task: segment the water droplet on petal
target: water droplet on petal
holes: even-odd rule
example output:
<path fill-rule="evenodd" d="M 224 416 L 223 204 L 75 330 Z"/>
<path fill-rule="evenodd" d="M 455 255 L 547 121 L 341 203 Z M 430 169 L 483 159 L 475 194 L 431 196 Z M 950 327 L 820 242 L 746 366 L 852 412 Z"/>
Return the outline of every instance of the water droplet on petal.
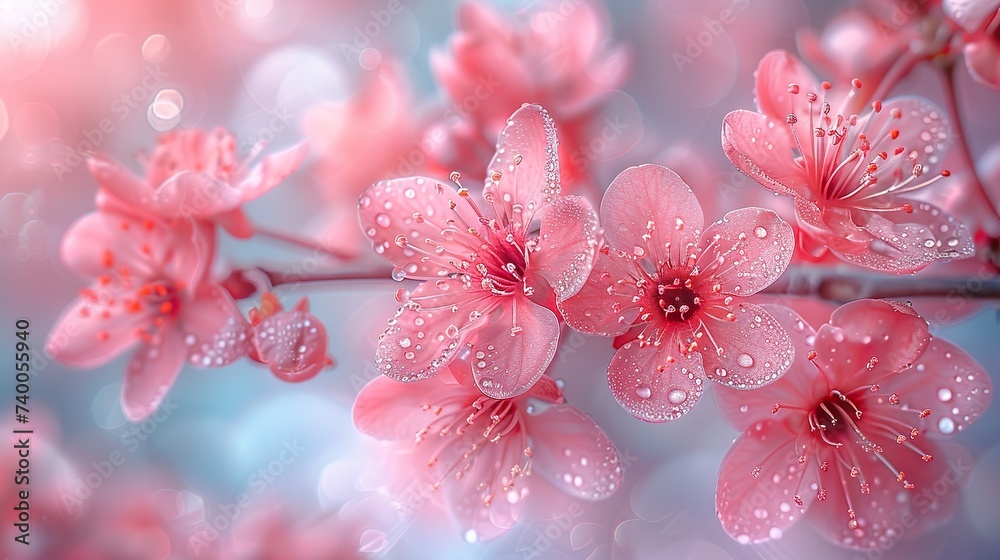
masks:
<path fill-rule="evenodd" d="M 390 219 L 388 215 L 380 213 L 381 214 L 377 214 L 375 220 L 377 225 L 383 228 L 388 228 L 390 225 Z"/>
<path fill-rule="evenodd" d="M 640 398 L 647 399 L 651 397 L 651 391 L 649 387 L 640 387 L 636 389 L 636 393 Z"/>
<path fill-rule="evenodd" d="M 938 423 L 938 427 L 941 432 L 945 434 L 949 434 L 953 432 L 955 428 L 955 423 L 951 418 L 947 417 L 942 417 Z"/>
<path fill-rule="evenodd" d="M 754 363 L 753 358 L 748 354 L 744 353 L 737 356 L 737 363 L 741 366 L 747 368 L 752 367 Z"/>
<path fill-rule="evenodd" d="M 687 392 L 683 390 L 679 389 L 674 389 L 669 392 L 668 396 L 668 400 L 673 404 L 677 405 L 683 403 L 687 398 Z"/>
<path fill-rule="evenodd" d="M 952 391 L 946 387 L 938 388 L 937 395 L 938 399 L 943 402 L 947 402 L 951 400 L 953 396 Z"/>
<path fill-rule="evenodd" d="M 754 229 L 754 233 L 756 237 L 761 238 L 765 238 L 767 235 L 767 229 L 761 226 L 759 226 Z"/>

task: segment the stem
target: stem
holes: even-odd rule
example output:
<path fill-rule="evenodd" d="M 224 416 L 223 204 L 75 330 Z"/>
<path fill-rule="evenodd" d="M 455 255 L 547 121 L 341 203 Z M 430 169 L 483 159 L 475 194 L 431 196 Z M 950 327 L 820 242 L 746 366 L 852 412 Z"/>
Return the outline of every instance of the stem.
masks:
<path fill-rule="evenodd" d="M 972 182 L 974 194 L 982 199 L 983 203 L 988 207 L 988 211 L 994 223 L 992 229 L 996 229 L 1000 219 L 1000 215 L 981 182 L 975 165 L 972 160 L 964 125 L 960 110 L 958 106 L 955 88 L 955 75 L 958 69 L 956 64 L 952 63 L 947 67 L 943 68 L 941 72 L 946 108 L 951 117 L 959 150 L 964 164 L 968 169 Z"/>
<path fill-rule="evenodd" d="M 790 266 L 786 273 L 762 293 L 807 296 L 813 296 L 830 301 L 843 303 L 863 298 L 906 299 L 916 297 L 939 297 L 957 301 L 967 299 L 1000 299 L 1000 278 L 988 264 L 983 263 L 976 274 L 959 277 L 890 276 L 882 274 L 868 273 L 851 270 L 839 272 L 828 267 L 816 266 Z"/>
<path fill-rule="evenodd" d="M 951 277 L 892 276 L 853 270 L 837 270 L 827 266 L 791 266 L 784 275 L 762 293 L 777 295 L 811 296 L 834 302 L 846 302 L 862 298 L 904 299 L 915 297 L 932 297 L 978 299 L 1000 299 L 1000 277 L 984 262 L 976 274 L 962 277 Z M 366 271 L 335 273 L 294 273 L 257 269 L 268 278 L 272 286 L 313 284 L 349 281 L 390 281 L 391 270 L 386 267 Z"/>
<path fill-rule="evenodd" d="M 283 285 L 293 285 L 349 281 L 385 281 L 391 279 L 391 268 L 386 267 L 367 271 L 332 273 L 309 273 L 281 272 L 264 269 L 257 269 L 266 276 L 273 288 Z"/>
<path fill-rule="evenodd" d="M 255 234 L 285 243 L 312 250 L 344 260 L 348 260 L 353 258 L 357 255 L 333 248 L 324 246 L 311 239 L 296 237 L 290 234 L 280 231 L 257 227 L 254 231 Z"/>

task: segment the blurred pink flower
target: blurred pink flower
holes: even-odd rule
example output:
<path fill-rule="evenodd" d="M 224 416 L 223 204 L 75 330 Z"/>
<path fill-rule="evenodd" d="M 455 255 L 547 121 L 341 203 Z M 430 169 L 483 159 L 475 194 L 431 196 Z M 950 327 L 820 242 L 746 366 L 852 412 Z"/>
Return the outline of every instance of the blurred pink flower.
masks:
<path fill-rule="evenodd" d="M 829 251 L 847 261 L 876 270 L 901 273 L 919 270 L 938 259 L 972 256 L 974 247 L 967 227 L 932 204 L 901 196 L 926 187 L 951 174 L 946 169 L 927 180 L 928 170 L 937 165 L 952 138 L 948 121 L 941 111 L 923 99 L 912 97 L 872 102 L 875 110 L 859 117 L 830 106 L 841 100 L 827 98 L 829 83 L 819 84 L 795 56 L 780 50 L 765 55 L 756 72 L 756 92 L 760 113 L 742 110 L 729 113 L 724 121 L 722 137 L 724 151 L 737 168 L 773 191 L 793 198 L 800 231 L 799 245 L 817 259 Z M 844 105 L 862 84 L 855 79 L 852 91 L 844 97 Z"/>
<path fill-rule="evenodd" d="M 302 121 L 302 128 L 316 157 L 310 167 L 311 176 L 319 188 L 318 196 L 323 202 L 318 210 L 322 215 L 322 225 L 315 235 L 323 245 L 347 255 L 357 255 L 364 247 L 364 238 L 354 218 L 354 209 L 358 196 L 365 187 L 382 179 L 412 175 L 422 172 L 433 147 L 421 144 L 417 120 L 414 115 L 410 87 L 400 66 L 385 60 L 377 70 L 367 73 L 360 91 L 347 101 L 316 104 L 307 109 Z"/>
<path fill-rule="evenodd" d="M 729 535 L 743 543 L 779 538 L 786 529 L 803 517 L 829 541 L 856 548 L 885 549 L 901 538 L 898 529 L 908 518 L 907 540 L 944 522 L 957 506 L 963 472 L 948 461 L 962 450 L 952 451 L 933 439 L 967 428 L 988 406 L 992 398 L 991 379 L 973 359 L 951 343 L 931 337 L 925 321 L 905 305 L 877 300 L 860 300 L 841 306 L 817 332 L 790 309 L 775 307 L 769 309 L 793 338 L 796 360 L 792 369 L 777 382 L 757 391 L 738 392 L 719 387 L 716 393 L 721 412 L 733 426 L 744 431 L 731 448 L 721 464 L 716 500 L 719 519 Z"/>
<path fill-rule="evenodd" d="M 269 291 L 262 295 L 260 308 L 252 308 L 248 314 L 253 331 L 253 345 L 248 348 L 248 356 L 252 359 L 267 365 L 275 376 L 288 382 L 300 382 L 313 378 L 326 367 L 335 363 L 327 354 L 327 332 L 321 321 L 309 312 L 308 298 L 304 296 L 292 310 L 284 310 L 279 300 Z"/>
<path fill-rule="evenodd" d="M 963 54 L 968 70 L 977 81 L 993 88 L 1000 89 L 1000 36 L 997 31 L 1000 26 L 1000 0 L 944 0 L 942 4 L 945 14 L 960 27 L 964 30 L 963 43 Z"/>
<path fill-rule="evenodd" d="M 400 381 L 416 381 L 434 376 L 465 346 L 474 353 L 473 373 L 479 389 L 493 398 L 508 398 L 526 391 L 541 376 L 554 355 L 559 339 L 559 320 L 553 311 L 555 301 L 567 298 L 581 288 L 591 268 L 596 249 L 597 218 L 588 201 L 578 196 L 560 196 L 559 167 L 555 127 L 545 110 L 537 105 L 526 105 L 512 115 L 498 142 L 496 154 L 490 165 L 483 197 L 496 217 L 485 216 L 463 186 L 457 190 L 431 178 L 415 177 L 379 182 L 366 189 L 359 201 L 360 224 L 379 255 L 395 266 L 393 278 L 424 280 L 411 294 L 399 289 L 397 299 L 403 304 L 380 337 L 375 362 L 380 372 Z"/>
<path fill-rule="evenodd" d="M 587 172 L 591 162 L 586 160 L 584 146 L 591 141 L 588 131 L 610 93 L 624 81 L 629 69 L 629 56 L 624 46 L 609 48 L 608 18 L 598 3 L 582 0 L 571 4 L 552 2 L 542 3 L 516 17 L 508 17 L 484 2 L 464 2 L 458 7 L 457 22 L 459 30 L 451 38 L 448 51 L 436 50 L 431 53 L 432 70 L 453 105 L 442 115 L 448 139 L 437 154 L 441 171 L 459 168 L 471 161 L 485 161 L 492 147 L 493 138 L 504 126 L 508 115 L 525 103 L 537 103 L 550 109 L 563 137 L 560 146 L 562 183 L 568 192 L 581 193 L 584 185 L 593 186 Z"/>
<path fill-rule="evenodd" d="M 139 346 L 126 367 L 122 402 L 127 418 L 139 422 L 156 410 L 166 395 L 185 361 L 200 367 L 220 367 L 244 356 L 248 342 L 248 326 L 226 290 L 208 281 L 207 276 L 214 250 L 210 226 L 184 221 L 173 223 L 109 211 L 100 211 L 86 215 L 70 227 L 62 241 L 62 260 L 69 269 L 94 281 L 64 313 L 48 338 L 47 349 L 55 359 L 72 366 L 91 368 L 105 364 L 132 347 Z"/>
<path fill-rule="evenodd" d="M 921 36 L 917 29 L 918 18 L 907 19 L 905 24 L 890 27 L 886 22 L 871 10 L 849 8 L 838 14 L 819 35 L 811 28 L 800 29 L 796 36 L 800 52 L 807 61 L 833 76 L 838 83 L 847 84 L 857 77 L 865 84 L 880 84 L 894 64 L 909 50 L 910 44 Z M 865 94 L 875 91 L 873 86 L 857 92 L 852 109 L 857 110 L 867 101 Z"/>
<path fill-rule="evenodd" d="M 649 164 L 624 170 L 610 185 L 601 204 L 601 220 L 605 227 L 605 244 L 585 285 L 577 294 L 559 304 L 568 325 L 582 332 L 607 336 L 627 335 L 608 367 L 609 383 L 614 396 L 623 407 L 639 419 L 655 423 L 675 419 L 690 411 L 700 399 L 706 377 L 740 389 L 751 389 L 774 381 L 789 368 L 792 358 L 787 334 L 764 309 L 744 299 L 768 287 L 785 271 L 794 249 L 792 228 L 769 209 L 749 208 L 733 211 L 703 231 L 704 219 L 700 204 L 691 189 L 673 171 L 661 166 Z"/>
<path fill-rule="evenodd" d="M 290 558 L 297 560 L 359 560 L 372 557 L 359 550 L 361 546 L 362 527 L 359 522 L 340 519 L 336 512 L 319 519 L 303 521 L 290 505 L 278 505 L 251 512 L 236 521 L 233 528 L 232 549 L 219 555 L 227 560 L 282 560 Z"/>
<path fill-rule="evenodd" d="M 99 207 L 114 208 L 124 207 L 137 214 L 147 214 L 169 220 L 184 218 L 218 223 L 232 235 L 243 238 L 252 236 L 255 231 L 241 210 L 243 204 L 260 196 L 277 185 L 297 168 L 308 153 L 308 144 L 301 143 L 287 150 L 266 157 L 258 164 L 249 169 L 247 161 L 238 161 L 235 138 L 220 126 L 211 132 L 195 129 L 167 133 L 159 137 L 156 148 L 145 162 L 146 178 L 138 177 L 116 162 L 101 156 L 94 156 L 88 162 L 90 170 L 100 186 Z M 257 145 L 258 152 L 264 146 Z"/>
<path fill-rule="evenodd" d="M 542 486 L 553 487 L 570 496 L 592 502 L 610 497 L 621 484 L 622 469 L 616 449 L 605 433 L 591 418 L 564 402 L 562 392 L 553 380 L 545 375 L 527 392 L 514 398 L 499 400 L 483 395 L 469 377 L 467 364 L 455 362 L 436 377 L 407 385 L 385 377 L 377 377 L 362 389 L 354 405 L 354 423 L 362 433 L 412 448 L 413 458 L 426 465 L 433 490 L 441 489 L 447 508 L 470 541 L 489 541 L 503 534 L 518 521 L 520 511 L 531 501 L 531 495 L 547 492 Z M 409 480 L 425 478 L 409 469 Z"/>

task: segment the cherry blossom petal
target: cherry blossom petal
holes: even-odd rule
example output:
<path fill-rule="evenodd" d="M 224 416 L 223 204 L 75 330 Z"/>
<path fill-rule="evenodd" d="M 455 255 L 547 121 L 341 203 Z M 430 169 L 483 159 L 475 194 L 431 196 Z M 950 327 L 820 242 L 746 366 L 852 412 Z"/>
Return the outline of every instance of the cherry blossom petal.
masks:
<path fill-rule="evenodd" d="M 693 191 L 676 173 L 665 167 L 651 163 L 623 170 L 613 181 L 605 193 L 600 210 L 601 222 L 605 227 L 605 238 L 610 246 L 638 257 L 648 257 L 655 260 L 657 264 L 670 260 L 675 263 L 682 263 L 695 250 L 704 222 L 702 209 Z"/>
<path fill-rule="evenodd" d="M 238 208 L 215 216 L 215 222 L 227 232 L 234 237 L 241 239 L 247 239 L 253 236 L 255 232 L 255 228 L 241 209 Z M 351 222 L 351 233 L 356 235 L 356 226 Z"/>
<path fill-rule="evenodd" d="M 900 405 L 915 410 L 931 409 L 930 415 L 924 419 L 924 428 L 935 435 L 951 435 L 968 427 L 988 408 L 992 400 L 992 381 L 982 366 L 960 348 L 943 339 L 933 338 L 925 351 L 911 367 L 883 382 L 882 393 L 898 393 L 900 400 Z"/>
<path fill-rule="evenodd" d="M 738 110 L 730 113 L 724 118 L 722 136 L 723 151 L 731 162 L 742 172 L 762 185 L 779 194 L 795 197 L 811 197 L 808 179 L 802 165 L 795 160 L 796 148 L 789 132 L 785 128 L 784 120 L 776 121 L 758 113 L 744 110 Z"/>
<path fill-rule="evenodd" d="M 716 498 L 717 515 L 725 531 L 732 537 L 743 544 L 780 538 L 784 532 L 799 519 L 806 508 L 814 507 L 815 493 L 810 486 L 815 482 L 815 469 L 811 464 L 798 465 L 800 450 L 795 447 L 796 436 L 784 423 L 768 419 L 749 427 L 731 446 L 720 466 Z"/>
<path fill-rule="evenodd" d="M 627 331 L 630 327 L 638 305 L 632 298 L 638 295 L 639 291 L 634 282 L 627 282 L 622 280 L 629 277 L 627 271 L 633 268 L 632 262 L 612 251 L 607 252 L 599 251 L 592 271 L 586 282 L 577 294 L 559 303 L 559 310 L 568 324 L 581 332 L 606 336 L 617 336 Z"/>
<path fill-rule="evenodd" d="M 472 358 L 473 374 L 477 385 L 485 395 L 495 399 L 511 398 L 528 390 L 541 376 L 551 361 L 558 346 L 559 334 L 559 322 L 553 312 L 524 298 L 512 296 L 509 302 L 504 302 L 494 308 L 484 326 L 478 330 Z"/>
<path fill-rule="evenodd" d="M 741 296 L 750 296 L 768 287 L 783 274 L 789 263 L 794 250 L 794 233 L 792 227 L 772 211 L 759 208 L 746 208 L 728 212 L 724 217 L 707 228 L 702 237 L 703 252 L 698 266 L 704 270 L 706 264 L 717 263 L 720 270 L 712 276 L 722 287 L 722 293 Z"/>
<path fill-rule="evenodd" d="M 613 394 L 620 404 L 635 417 L 648 422 L 663 422 L 679 418 L 691 410 L 697 403 L 703 391 L 704 371 L 699 354 L 683 355 L 676 351 L 677 343 L 673 338 L 660 347 L 650 344 L 642 345 L 637 341 L 628 342 L 617 351 L 608 367 L 609 385 Z"/>
<path fill-rule="evenodd" d="M 509 502 L 506 495 L 491 495 L 493 481 L 497 473 L 509 472 L 510 468 L 521 460 L 521 450 L 503 444 L 481 443 L 483 447 L 474 455 L 472 467 L 457 480 L 453 474 L 441 488 L 451 516 L 459 526 L 463 537 L 468 542 L 488 542 L 501 536 L 516 525 L 516 510 L 521 504 Z M 463 453 L 469 446 L 456 442 L 448 446 L 452 454 Z M 453 459 L 446 455 L 439 460 L 443 463 L 462 462 L 469 459 L 458 456 Z M 489 505 L 484 504 L 488 499 Z"/>
<path fill-rule="evenodd" d="M 309 153 L 309 142 L 303 141 L 283 151 L 265 156 L 260 163 L 254 166 L 235 188 L 240 192 L 242 202 L 247 202 L 257 198 L 276 186 L 283 181 L 299 167 Z"/>
<path fill-rule="evenodd" d="M 826 387 L 818 371 L 808 360 L 808 353 L 813 350 L 815 331 L 799 314 L 785 306 L 768 304 L 760 307 L 770 314 L 789 336 L 794 357 L 791 368 L 775 382 L 756 390 L 749 391 L 734 389 L 722 384 L 712 384 L 718 408 L 723 417 L 734 427 L 740 430 L 745 430 L 762 419 L 771 418 L 775 402 L 788 404 L 809 402 L 818 390 L 821 391 Z M 806 413 L 793 409 L 780 413 L 800 416 Z"/>
<path fill-rule="evenodd" d="M 417 287 L 409 296 L 409 300 L 401 306 L 387 328 L 381 333 L 374 364 L 383 374 L 395 380 L 409 382 L 421 380 L 435 375 L 450 362 L 472 332 L 485 322 L 489 312 L 496 303 L 489 297 L 479 292 L 467 291 L 460 279 L 442 279 L 434 282 L 426 282 Z"/>
<path fill-rule="evenodd" d="M 855 301 L 842 306 L 833 313 L 828 324 L 822 325 L 817 331 L 815 349 L 817 353 L 816 362 L 824 371 L 833 376 L 838 386 L 855 387 L 871 384 L 912 364 L 923 354 L 930 340 L 927 324 L 921 317 L 899 311 L 887 302 L 867 299 Z"/>
<path fill-rule="evenodd" d="M 510 117 L 498 140 L 496 152 L 489 166 L 484 192 L 484 196 L 496 209 L 497 218 L 506 223 L 520 223 L 525 230 L 530 224 L 535 213 L 554 199 L 560 192 L 560 179 L 556 132 L 554 124 L 545 109 L 538 105 L 525 104 Z M 496 173 L 500 174 L 499 178 L 494 179 Z"/>
<path fill-rule="evenodd" d="M 242 194 L 239 190 L 227 183 L 204 173 L 193 171 L 181 171 L 163 182 L 155 191 L 152 209 L 160 216 L 170 219 L 192 218 L 199 219 L 206 219 L 238 208 L 242 201 Z"/>
<path fill-rule="evenodd" d="M 978 31 L 988 22 L 987 18 L 996 15 L 1000 3 L 995 0 L 942 0 L 942 7 L 946 15 L 969 33 L 974 33 Z"/>
<path fill-rule="evenodd" d="M 699 348 L 702 353 L 706 377 L 736 389 L 753 389 L 774 382 L 790 368 L 794 355 L 792 341 L 782 325 L 760 306 L 748 303 L 738 303 L 733 306 L 734 321 L 719 320 L 708 323 L 705 327 L 712 340 L 702 340 Z"/>
<path fill-rule="evenodd" d="M 137 213 L 149 212 L 152 201 L 153 188 L 147 183 L 117 162 L 102 155 L 95 155 L 87 159 L 88 169 L 104 192 L 113 196 L 116 200 Z"/>
<path fill-rule="evenodd" d="M 368 187 L 359 199 L 359 213 L 362 230 L 372 242 L 373 249 L 384 259 L 406 273 L 408 278 L 435 279 L 452 273 L 456 269 L 448 262 L 460 259 L 470 260 L 469 253 L 478 249 L 481 241 L 467 232 L 468 228 L 480 226 L 479 217 L 468 203 L 453 187 L 430 178 L 413 177 L 379 182 Z M 408 248 L 408 243 L 417 249 Z"/>
<path fill-rule="evenodd" d="M 133 422 L 139 422 L 153 414 L 163 401 L 183 366 L 187 352 L 180 332 L 174 329 L 164 329 L 161 339 L 158 344 L 144 344 L 137 349 L 127 365 L 122 390 L 122 407 L 127 418 Z"/>
<path fill-rule="evenodd" d="M 596 213 L 586 199 L 578 196 L 562 196 L 539 211 L 541 222 L 537 248 L 530 256 L 530 270 L 544 277 L 555 292 L 558 301 L 562 301 L 578 292 L 587 280 L 594 263 L 597 245 L 598 222 Z"/>
<path fill-rule="evenodd" d="M 831 208 L 821 211 L 814 203 L 798 198 L 795 207 L 797 221 L 803 232 L 827 247 L 841 258 L 864 267 L 887 272 L 900 273 L 922 269 L 939 258 L 954 255 L 954 251 L 938 243 L 932 231 L 918 223 L 907 223 L 897 224 L 878 213 L 851 211 L 845 209 Z M 961 240 L 959 247 L 963 247 Z"/>
<path fill-rule="evenodd" d="M 914 538 L 944 524 L 959 506 L 962 488 L 972 474 L 973 464 L 967 452 L 959 446 L 924 439 L 920 443 L 923 450 L 935 458 L 929 462 L 922 461 L 920 454 L 903 446 L 891 444 L 884 448 L 883 458 L 898 471 L 905 473 L 905 480 L 898 483 L 895 474 L 876 458 L 875 454 L 865 453 L 858 459 L 860 472 L 870 488 L 870 493 L 863 493 L 858 479 L 849 478 L 843 471 L 837 476 L 835 468 L 824 474 L 822 484 L 827 490 L 827 500 L 812 504 L 805 518 L 823 537 L 835 543 L 854 548 L 884 551 L 887 543 L 896 543 L 900 537 L 900 528 L 905 528 L 906 539 Z M 854 509 L 859 528 L 853 530 L 849 525 L 848 509 Z M 913 490 L 903 489 L 903 482 L 914 484 Z M 845 477 L 846 485 L 842 486 L 840 476 Z"/>
<path fill-rule="evenodd" d="M 183 343 L 189 351 L 188 359 L 191 364 L 200 367 L 221 367 L 232 363 L 246 355 L 252 334 L 251 328 L 227 291 L 219 285 L 203 285 L 198 290 L 193 300 L 182 304 L 179 329 L 183 334 Z"/>
<path fill-rule="evenodd" d="M 540 406 L 536 411 L 526 413 L 526 425 L 532 452 L 532 461 L 535 472 L 545 477 L 555 486 L 565 493 L 589 501 L 597 501 L 608 497 L 621 485 L 622 471 L 617 450 L 603 430 L 587 415 L 569 405 Z"/>
<path fill-rule="evenodd" d="M 764 55 L 757 67 L 755 74 L 755 93 L 760 112 L 779 123 L 784 123 L 788 114 L 796 113 L 797 106 L 802 104 L 802 97 L 808 92 L 818 93 L 819 85 L 813 75 L 796 56 L 784 50 L 773 50 Z M 800 93 L 793 94 L 790 90 L 790 84 L 797 84 Z"/>
<path fill-rule="evenodd" d="M 882 184 L 893 185 L 896 180 L 895 173 L 901 170 L 903 179 L 911 176 L 914 163 L 922 164 L 923 180 L 931 178 L 931 172 L 940 172 L 944 155 L 955 138 L 950 122 L 945 112 L 934 104 L 920 97 L 906 96 L 887 100 L 878 113 L 868 113 L 866 122 L 857 128 L 859 134 L 864 133 L 871 139 L 871 150 L 875 153 L 882 151 L 892 155 L 899 147 L 905 150 L 906 158 L 896 157 L 881 165 L 873 174 Z M 913 181 L 920 182 L 921 178 Z"/>
<path fill-rule="evenodd" d="M 98 289 L 92 291 L 97 297 L 81 297 L 69 307 L 57 321 L 46 343 L 46 348 L 53 358 L 65 364 L 76 367 L 93 368 L 107 363 L 138 342 L 137 331 L 152 324 L 153 316 L 151 312 L 129 313 L 118 299 L 111 303 L 108 299 L 116 294 L 116 290 Z"/>
<path fill-rule="evenodd" d="M 266 318 L 255 330 L 254 343 L 260 361 L 267 364 L 272 373 L 281 379 L 292 382 L 299 382 L 307 380 L 315 376 L 332 362 L 327 355 L 327 333 L 324 326 L 317 317 L 305 311 L 296 309 L 287 311 L 280 311 Z"/>
<path fill-rule="evenodd" d="M 152 243 L 156 236 L 151 236 L 143 221 L 133 216 L 107 212 L 93 212 L 84 216 L 71 225 L 63 237 L 61 247 L 61 260 L 69 269 L 86 278 L 96 278 L 102 275 L 115 273 L 123 265 L 127 265 L 130 272 L 134 275 L 145 278 L 155 274 L 154 265 L 155 260 L 142 253 L 141 247 L 146 244 L 151 250 L 154 245 L 158 247 L 159 243 Z"/>
<path fill-rule="evenodd" d="M 383 441 L 403 441 L 412 442 L 417 432 L 431 423 L 433 411 L 423 409 L 423 404 L 435 401 L 435 396 L 449 390 L 454 393 L 455 380 L 449 380 L 446 373 L 436 377 L 414 383 L 403 383 L 384 376 L 378 376 L 363 387 L 356 398 L 353 408 L 353 418 L 355 425 L 360 432 Z"/>
<path fill-rule="evenodd" d="M 963 50 L 963 55 L 970 74 L 979 82 L 985 85 L 1000 90 L 1000 48 L 994 40 L 982 40 L 966 44 Z"/>

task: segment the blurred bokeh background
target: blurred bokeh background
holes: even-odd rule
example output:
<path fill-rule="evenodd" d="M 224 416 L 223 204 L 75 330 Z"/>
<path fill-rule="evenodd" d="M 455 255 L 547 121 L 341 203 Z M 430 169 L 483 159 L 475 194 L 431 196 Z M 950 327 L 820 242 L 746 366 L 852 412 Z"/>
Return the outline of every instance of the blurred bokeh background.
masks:
<path fill-rule="evenodd" d="M 353 205 L 359 191 L 372 180 L 425 168 L 438 140 L 435 124 L 492 102 L 489 97 L 457 100 L 446 96 L 431 70 L 433 53 L 447 53 L 459 4 L 450 1 L 254 0 L 0 0 L 0 336 L 12 343 L 15 319 L 29 319 L 34 358 L 30 405 L 34 436 L 32 488 L 39 489 L 33 512 L 33 546 L 14 545 L 6 511 L 1 550 L 10 558 L 47 558 L 43 544 L 79 534 L 118 543 L 123 558 L 196 558 L 211 547 L 237 546 L 258 520 L 275 516 L 385 558 L 668 558 L 710 560 L 769 558 L 996 558 L 1000 551 L 1000 410 L 996 406 L 956 440 L 969 450 L 974 467 L 960 510 L 943 530 L 885 551 L 860 554 L 827 544 L 802 525 L 767 546 L 740 546 L 723 532 L 713 512 L 717 466 L 736 434 L 707 402 L 680 420 L 659 426 L 640 422 L 619 407 L 608 390 L 603 367 L 614 353 L 608 341 L 567 331 L 549 374 L 562 380 L 568 401 L 594 417 L 616 443 L 626 467 L 625 484 L 612 499 L 597 505 L 576 503 L 487 544 L 467 543 L 431 496 L 403 509 L 381 488 L 377 468 L 380 447 L 356 433 L 349 415 L 354 395 L 376 373 L 372 361 L 376 337 L 395 306 L 391 279 L 288 286 L 276 291 L 288 306 L 305 294 L 327 327 L 336 366 L 303 384 L 286 384 L 248 360 L 219 370 L 185 369 L 157 418 L 135 426 L 124 419 L 118 402 L 125 357 L 94 371 L 71 370 L 45 357 L 41 347 L 55 320 L 84 285 L 58 262 L 59 239 L 73 221 L 93 209 L 96 186 L 83 160 L 93 150 L 131 164 L 166 130 L 223 125 L 235 134 L 241 155 L 262 140 L 275 150 L 309 137 L 313 151 L 305 167 L 246 210 L 264 228 L 326 243 L 322 252 L 260 236 L 244 242 L 223 236 L 218 266 L 221 275 L 231 268 L 265 265 L 274 270 L 365 272 L 380 263 L 361 243 Z M 597 3 L 570 0 L 548 3 L 501 0 L 492 5 L 511 19 L 546 9 L 553 33 L 594 35 L 594 44 L 622 74 L 602 86 L 602 103 L 575 132 L 584 150 L 573 154 L 595 197 L 622 168 L 651 160 L 684 166 L 710 217 L 753 200 L 779 204 L 725 161 L 719 142 L 721 120 L 730 110 L 753 107 L 753 71 L 762 54 L 777 47 L 796 51 L 803 29 L 821 30 L 851 3 L 792 0 L 694 0 Z M 968 351 L 998 380 L 998 314 L 994 301 L 960 305 L 932 330 Z M 958 83 L 973 160 L 989 160 L 1000 128 L 999 96 L 959 70 Z M 942 101 L 941 85 L 931 68 L 919 67 L 895 89 Z M 440 159 L 469 174 L 482 173 L 490 155 L 452 151 Z M 0 425 L 13 430 L 13 378 L 0 380 Z M 175 532 L 165 533 L 138 501 L 151 495 Z M 924 1 L 900 0 L 886 12 L 905 19 Z M 15 457 L 4 442 L 3 481 L 6 500 Z M 221 514 L 231 519 L 224 529 L 206 534 L 204 525 Z M 691 40 L 707 29 L 712 38 L 691 56 Z M 576 19 L 580 9 L 593 10 L 598 26 Z M 677 64 L 677 53 L 693 58 L 690 64 Z M 726 9 L 728 23 L 712 27 Z M 879 56 L 876 48 L 857 56 Z"/>

